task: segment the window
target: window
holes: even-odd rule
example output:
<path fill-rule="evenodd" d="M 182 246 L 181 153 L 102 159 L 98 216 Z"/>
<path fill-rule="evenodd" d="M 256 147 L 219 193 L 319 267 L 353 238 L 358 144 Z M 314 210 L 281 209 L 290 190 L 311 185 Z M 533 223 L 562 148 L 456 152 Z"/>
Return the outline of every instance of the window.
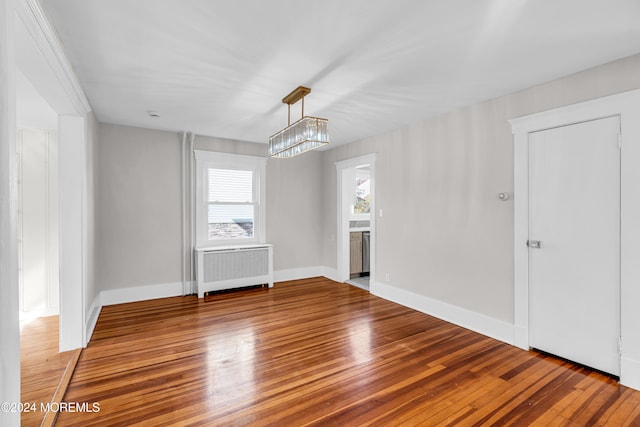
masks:
<path fill-rule="evenodd" d="M 368 165 L 362 165 L 355 168 L 349 175 L 349 180 L 353 183 L 354 189 L 352 195 L 353 201 L 350 207 L 351 220 L 364 220 L 369 219 L 370 213 L 370 203 L 371 199 L 370 188 L 370 173 Z"/>
<path fill-rule="evenodd" d="M 247 238 L 254 238 L 254 219 L 257 204 L 253 192 L 254 172 L 250 170 L 236 170 L 207 168 L 207 228 L 209 240 L 223 240 Z"/>
<path fill-rule="evenodd" d="M 264 242 L 264 189 L 266 158 L 236 155 L 196 150 L 197 182 L 197 190 L 198 197 L 196 201 L 197 243 L 199 247 L 224 244 Z"/>
<path fill-rule="evenodd" d="M 364 167 L 360 167 L 356 169 L 355 182 L 355 199 L 353 207 L 353 214 L 370 214 L 370 173 L 367 166 Z"/>

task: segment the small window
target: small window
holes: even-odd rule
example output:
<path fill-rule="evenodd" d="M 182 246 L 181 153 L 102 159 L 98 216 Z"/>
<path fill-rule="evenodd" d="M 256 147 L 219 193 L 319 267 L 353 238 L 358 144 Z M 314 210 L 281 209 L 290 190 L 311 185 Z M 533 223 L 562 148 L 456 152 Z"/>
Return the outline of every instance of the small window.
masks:
<path fill-rule="evenodd" d="M 262 158 L 200 151 L 196 151 L 197 169 L 199 188 L 197 193 L 205 196 L 197 200 L 198 246 L 253 242 L 264 242 L 264 211 L 263 202 L 266 159 Z"/>

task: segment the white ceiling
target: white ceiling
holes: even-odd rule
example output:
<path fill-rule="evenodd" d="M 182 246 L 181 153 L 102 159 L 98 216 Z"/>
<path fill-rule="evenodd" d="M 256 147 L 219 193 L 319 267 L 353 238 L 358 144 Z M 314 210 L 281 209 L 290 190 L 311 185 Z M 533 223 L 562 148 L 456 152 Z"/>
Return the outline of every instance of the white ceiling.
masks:
<path fill-rule="evenodd" d="M 186 130 L 199 134 L 265 143 L 270 135 L 287 125 L 287 110 L 281 99 L 300 84 L 313 88 L 305 100 L 305 114 L 329 119 L 331 145 L 346 143 L 452 110 L 486 100 L 640 52 L 640 0 L 321 0 L 43 0 L 99 121 L 175 131 Z M 160 118 L 148 117 L 149 110 L 160 112 Z M 299 108 L 293 108 L 292 117 L 299 118 Z"/>

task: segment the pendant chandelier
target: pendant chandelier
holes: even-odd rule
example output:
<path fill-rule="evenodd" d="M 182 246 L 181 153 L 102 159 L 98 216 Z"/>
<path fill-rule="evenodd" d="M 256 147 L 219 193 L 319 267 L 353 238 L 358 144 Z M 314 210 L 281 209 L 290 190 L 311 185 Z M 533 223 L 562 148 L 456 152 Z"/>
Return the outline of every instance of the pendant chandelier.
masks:
<path fill-rule="evenodd" d="M 311 92 L 311 89 L 300 86 L 283 98 L 282 102 L 288 105 L 288 126 L 282 130 L 273 135 L 269 139 L 269 157 L 289 158 L 328 144 L 328 120 L 316 117 L 304 116 L 304 97 Z M 301 119 L 291 124 L 290 112 L 291 106 L 300 100 L 302 100 L 302 110 Z"/>

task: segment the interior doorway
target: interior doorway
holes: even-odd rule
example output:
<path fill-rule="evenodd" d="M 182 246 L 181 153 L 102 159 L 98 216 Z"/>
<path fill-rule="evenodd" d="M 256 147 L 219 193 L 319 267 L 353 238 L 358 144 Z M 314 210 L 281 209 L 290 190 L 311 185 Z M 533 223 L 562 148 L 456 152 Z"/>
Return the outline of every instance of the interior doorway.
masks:
<path fill-rule="evenodd" d="M 26 3 L 17 2 L 16 6 L 14 42 L 15 46 L 16 102 L 16 125 L 20 127 L 57 130 L 58 180 L 58 221 L 59 325 L 59 349 L 64 351 L 86 346 L 85 321 L 87 304 L 85 297 L 87 286 L 87 218 L 88 205 L 87 164 L 89 158 L 87 150 L 92 135 L 87 126 L 91 109 L 55 35 L 46 29 L 50 28 L 46 15 L 37 4 L 25 8 Z M 41 126 L 23 122 L 22 118 L 28 116 L 32 119 L 42 120 L 44 109 L 51 113 L 53 126 Z M 29 90 L 25 92 L 21 86 L 21 82 L 27 84 Z"/>
<path fill-rule="evenodd" d="M 18 172 L 18 198 L 19 202 L 18 221 L 18 268 L 20 317 L 21 325 L 38 317 L 59 315 L 59 309 L 58 196 L 58 166 L 57 133 L 54 129 L 49 130 L 31 129 L 22 127 L 17 130 Z"/>
<path fill-rule="evenodd" d="M 368 291 L 375 280 L 375 189 L 375 155 L 368 155 L 336 163 L 338 187 L 337 191 L 338 197 L 338 228 L 337 242 L 338 248 L 338 274 L 340 280 Z"/>
<path fill-rule="evenodd" d="M 59 315 L 60 306 L 59 255 L 59 196 L 58 115 L 22 71 L 16 69 L 16 131 L 18 208 L 17 217 L 19 306 L 20 328 L 40 317 Z M 54 334 L 60 334 L 57 327 Z"/>

